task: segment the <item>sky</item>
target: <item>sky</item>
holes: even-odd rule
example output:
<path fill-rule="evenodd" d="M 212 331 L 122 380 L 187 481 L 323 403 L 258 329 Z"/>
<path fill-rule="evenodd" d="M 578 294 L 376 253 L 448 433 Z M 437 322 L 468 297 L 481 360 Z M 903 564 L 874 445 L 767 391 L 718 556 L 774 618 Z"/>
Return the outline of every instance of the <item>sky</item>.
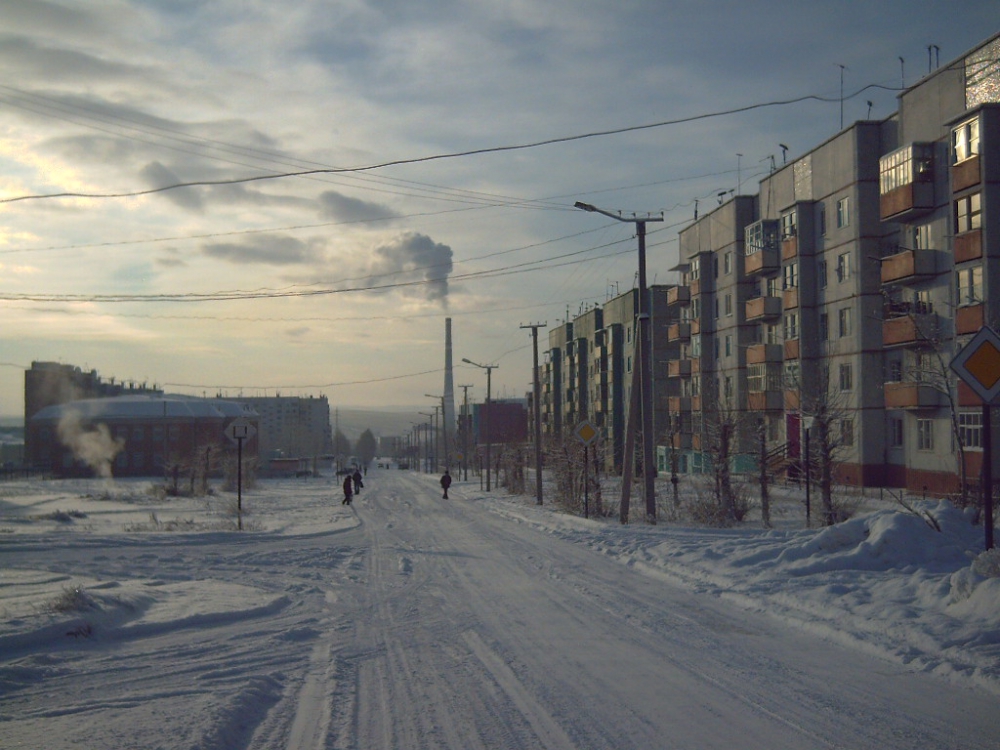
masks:
<path fill-rule="evenodd" d="M 524 1 L 268 0 L 0 1 L 0 298 L 0 416 L 23 415 L 23 371 L 34 361 L 54 361 L 96 370 L 102 377 L 158 385 L 169 392 L 201 395 L 327 395 L 333 407 L 433 406 L 444 384 L 444 319 L 452 317 L 456 385 L 470 385 L 470 400 L 485 399 L 486 372 L 460 360 L 493 365 L 493 397 L 523 397 L 531 385 L 531 323 L 553 326 L 634 286 L 637 277 L 633 225 L 574 209 L 574 202 L 664 218 L 648 227 L 649 283 L 676 282 L 677 231 L 733 190 L 751 194 L 769 169 L 819 146 L 845 123 L 892 114 L 898 88 L 957 58 L 1000 29 L 994 0 L 965 2 L 961 14 L 943 0 L 808 3 Z"/>
<path fill-rule="evenodd" d="M 1000 551 L 983 552 L 983 527 L 947 501 L 909 499 L 909 511 L 887 497 L 837 498 L 857 505 L 855 516 L 832 527 L 805 528 L 801 489 L 772 487 L 774 529 L 762 529 L 756 508 L 741 525 L 722 529 L 692 525 L 688 513 L 711 488 L 683 481 L 681 512 L 664 509 L 656 526 L 561 513 L 549 485 L 543 507 L 531 497 L 482 492 L 477 478 L 456 479 L 444 501 L 435 475 L 373 467 L 352 506 L 341 505 L 336 477 L 262 481 L 243 492 L 244 530 L 238 533 L 233 493 L 217 488 L 213 497 L 155 497 L 147 481 L 8 481 L 0 506 L 0 718 L 10 747 L 305 748 L 333 747 L 538 748 L 868 748 L 893 749 L 995 748 L 1000 690 Z"/>

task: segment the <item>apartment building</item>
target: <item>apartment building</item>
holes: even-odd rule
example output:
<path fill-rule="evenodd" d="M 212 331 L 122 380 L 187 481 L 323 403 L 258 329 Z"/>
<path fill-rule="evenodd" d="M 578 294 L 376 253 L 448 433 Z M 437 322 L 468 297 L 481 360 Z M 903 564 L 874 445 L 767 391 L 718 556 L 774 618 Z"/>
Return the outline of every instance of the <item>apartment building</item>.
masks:
<path fill-rule="evenodd" d="M 840 483 L 944 492 L 956 491 L 963 466 L 969 478 L 977 476 L 982 460 L 982 405 L 947 367 L 958 350 L 982 326 L 999 322 L 991 290 L 1000 291 L 1000 189 L 1000 34 L 901 93 L 897 114 L 880 122 L 857 122 L 762 180 L 756 196 L 735 196 L 679 233 L 681 285 L 667 299 L 691 330 L 670 370 L 681 381 L 679 394 L 668 399 L 673 432 L 659 453 L 671 453 L 682 472 L 708 470 L 722 423 L 731 423 L 734 455 L 759 456 L 761 442 L 793 472 L 801 459 L 807 431 L 819 424 L 833 433 Z"/>

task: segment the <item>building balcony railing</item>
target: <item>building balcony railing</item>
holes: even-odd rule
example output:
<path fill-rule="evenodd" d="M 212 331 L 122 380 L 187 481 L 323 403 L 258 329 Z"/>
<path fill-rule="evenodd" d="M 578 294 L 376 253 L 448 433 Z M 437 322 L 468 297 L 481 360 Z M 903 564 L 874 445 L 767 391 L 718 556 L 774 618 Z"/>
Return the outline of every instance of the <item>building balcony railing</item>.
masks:
<path fill-rule="evenodd" d="M 983 256 L 982 239 L 982 230 L 977 229 L 955 236 L 953 241 L 954 257 L 955 263 L 960 263 L 981 258 Z"/>
<path fill-rule="evenodd" d="M 956 308 L 955 313 L 955 331 L 957 335 L 977 333 L 985 324 L 985 304 L 975 304 Z"/>
<path fill-rule="evenodd" d="M 801 397 L 799 391 L 795 390 L 786 390 L 784 393 L 784 409 L 787 411 L 796 411 L 800 409 L 801 401 Z"/>
<path fill-rule="evenodd" d="M 782 239 L 781 242 L 781 256 L 782 260 L 793 260 L 798 256 L 799 250 L 799 245 L 797 236 L 790 236 Z"/>
<path fill-rule="evenodd" d="M 675 396 L 668 397 L 668 408 L 671 413 L 690 412 L 692 409 L 692 401 L 691 397 Z"/>
<path fill-rule="evenodd" d="M 667 305 L 670 306 L 687 304 L 690 302 L 691 294 L 691 289 L 687 286 L 678 286 L 668 289 L 667 294 Z"/>
<path fill-rule="evenodd" d="M 906 409 L 931 408 L 939 406 L 942 401 L 942 394 L 932 387 L 914 382 L 886 382 L 884 388 L 885 408 Z"/>
<path fill-rule="evenodd" d="M 744 256 L 744 275 L 748 277 L 763 274 L 769 274 L 776 273 L 780 267 L 780 261 L 776 247 L 765 247 L 755 252 Z"/>
<path fill-rule="evenodd" d="M 935 265 L 934 252 L 926 249 L 907 249 L 881 259 L 881 284 L 908 282 L 918 280 L 935 275 Z"/>
<path fill-rule="evenodd" d="M 770 319 L 778 318 L 782 312 L 782 298 L 775 296 L 763 296 L 747 300 L 745 304 L 745 317 L 747 321 Z"/>
<path fill-rule="evenodd" d="M 668 341 L 688 340 L 691 335 L 691 324 L 687 322 L 672 323 L 668 328 Z"/>
<path fill-rule="evenodd" d="M 798 288 L 792 288 L 786 289 L 782 292 L 782 298 L 783 308 L 787 310 L 795 309 L 799 307 L 799 292 Z"/>
<path fill-rule="evenodd" d="M 689 433 L 680 432 L 682 433 L 676 433 L 671 436 L 670 442 L 674 449 L 691 449 L 693 446 L 693 435 Z"/>
<path fill-rule="evenodd" d="M 781 411 L 784 407 L 784 393 L 781 391 L 749 391 L 747 395 L 749 409 L 753 411 Z"/>
<path fill-rule="evenodd" d="M 880 217 L 882 221 L 905 221 L 926 213 L 934 208 L 934 194 L 933 183 L 929 181 L 919 181 L 898 187 L 885 193 L 880 196 Z"/>
<path fill-rule="evenodd" d="M 931 313 L 916 314 L 912 313 L 890 318 L 883 321 L 883 345 L 887 347 L 904 346 L 927 343 L 937 330 L 937 319 L 935 314 Z"/>
<path fill-rule="evenodd" d="M 761 343 L 748 346 L 746 352 L 746 362 L 748 365 L 772 362 L 781 362 L 784 358 L 785 350 L 783 344 L 772 344 Z"/>
<path fill-rule="evenodd" d="M 976 155 L 955 164 L 951 168 L 951 175 L 952 191 L 957 192 L 975 186 L 981 182 L 980 161 L 980 157 Z"/>
<path fill-rule="evenodd" d="M 794 360 L 799 359 L 799 338 L 787 340 L 783 343 L 784 350 L 784 360 Z"/>
<path fill-rule="evenodd" d="M 695 318 L 690 321 L 690 331 L 691 335 L 699 335 L 701 332 L 701 322 L 700 318 Z"/>
<path fill-rule="evenodd" d="M 692 360 L 687 359 L 668 360 L 668 377 L 681 377 L 690 376 L 692 371 Z"/>

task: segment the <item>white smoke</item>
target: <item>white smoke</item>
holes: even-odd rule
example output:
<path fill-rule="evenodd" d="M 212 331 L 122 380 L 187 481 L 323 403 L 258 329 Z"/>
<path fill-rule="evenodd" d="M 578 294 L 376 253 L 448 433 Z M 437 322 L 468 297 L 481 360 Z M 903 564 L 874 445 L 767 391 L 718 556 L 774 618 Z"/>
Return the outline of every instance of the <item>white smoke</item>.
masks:
<path fill-rule="evenodd" d="M 105 424 L 99 424 L 91 429 L 85 427 L 80 413 L 70 409 L 57 425 L 57 433 L 61 442 L 73 452 L 75 458 L 89 465 L 98 477 L 108 479 L 112 478 L 112 464 L 115 458 L 124 448 L 125 440 L 112 438 L 110 431 Z"/>

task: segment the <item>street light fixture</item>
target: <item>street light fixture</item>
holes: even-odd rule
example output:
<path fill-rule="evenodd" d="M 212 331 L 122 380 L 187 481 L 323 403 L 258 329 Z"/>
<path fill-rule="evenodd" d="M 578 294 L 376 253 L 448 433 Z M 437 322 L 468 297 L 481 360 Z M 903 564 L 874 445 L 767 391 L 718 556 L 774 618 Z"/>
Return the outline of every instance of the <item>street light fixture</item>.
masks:
<path fill-rule="evenodd" d="M 656 523 L 654 445 L 654 428 L 652 408 L 652 387 L 650 309 L 646 273 L 646 251 L 645 242 L 647 222 L 663 222 L 663 215 L 639 217 L 635 214 L 629 216 L 604 210 L 587 203 L 578 201 L 574 204 L 577 209 L 600 214 L 621 222 L 635 224 L 638 242 L 639 302 L 639 330 L 641 405 L 640 409 L 642 418 L 643 466 L 647 523 Z M 626 456 L 626 464 L 630 467 L 632 456 Z"/>
<path fill-rule="evenodd" d="M 492 370 L 498 368 L 498 365 L 484 365 L 477 363 L 463 357 L 462 362 L 466 363 L 485 370 L 487 374 L 487 393 L 485 406 L 483 414 L 483 423 L 482 432 L 486 438 L 486 491 L 490 491 L 491 487 L 491 481 L 490 477 L 491 467 L 491 442 L 489 433 L 487 427 L 489 408 L 491 397 L 491 374 Z"/>

